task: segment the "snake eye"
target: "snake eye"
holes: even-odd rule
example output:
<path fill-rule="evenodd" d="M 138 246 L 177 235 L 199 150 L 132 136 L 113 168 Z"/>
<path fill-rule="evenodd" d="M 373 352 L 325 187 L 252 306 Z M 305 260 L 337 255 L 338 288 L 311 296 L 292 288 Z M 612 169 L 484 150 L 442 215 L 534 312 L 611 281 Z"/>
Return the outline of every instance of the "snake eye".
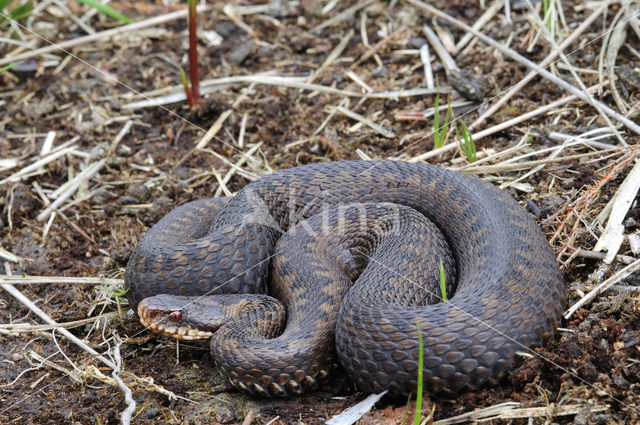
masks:
<path fill-rule="evenodd" d="M 182 315 L 181 311 L 177 310 L 172 312 L 171 312 L 168 317 L 170 321 L 174 322 L 178 322 L 181 320 L 182 316 Z"/>

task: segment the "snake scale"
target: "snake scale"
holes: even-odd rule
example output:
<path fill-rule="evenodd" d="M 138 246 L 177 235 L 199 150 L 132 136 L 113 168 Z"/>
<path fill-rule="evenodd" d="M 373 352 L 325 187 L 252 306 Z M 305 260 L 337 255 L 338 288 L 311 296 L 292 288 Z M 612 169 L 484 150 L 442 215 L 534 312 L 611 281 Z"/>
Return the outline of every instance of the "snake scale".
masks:
<path fill-rule="evenodd" d="M 125 275 L 130 301 L 146 327 L 182 339 L 211 338 L 211 351 L 216 364 L 232 384 L 244 391 L 265 396 L 290 396 L 316 389 L 341 365 L 360 390 L 377 392 L 387 389 L 396 395 L 415 393 L 419 355 L 418 324 L 423 338 L 424 389 L 433 394 L 452 395 L 500 380 L 511 367 L 516 352 L 546 341 L 559 323 L 565 301 L 563 280 L 547 242 L 529 214 L 500 189 L 478 179 L 431 165 L 390 161 L 344 161 L 302 166 L 273 173 L 248 184 L 232 198 L 200 200 L 183 205 L 160 220 L 139 243 L 129 261 Z M 441 302 L 440 266 L 442 261 L 449 301 Z"/>

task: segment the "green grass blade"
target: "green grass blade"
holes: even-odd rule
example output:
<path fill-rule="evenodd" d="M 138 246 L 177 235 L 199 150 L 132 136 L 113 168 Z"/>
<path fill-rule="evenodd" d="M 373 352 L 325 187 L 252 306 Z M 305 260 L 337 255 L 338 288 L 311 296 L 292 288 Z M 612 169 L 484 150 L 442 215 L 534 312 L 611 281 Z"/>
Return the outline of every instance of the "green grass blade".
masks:
<path fill-rule="evenodd" d="M 434 124 L 434 149 L 440 148 L 442 145 L 442 141 L 440 140 L 439 121 L 439 98 L 440 96 L 438 92 L 435 97 L 434 108 L 434 116 L 433 120 Z"/>
<path fill-rule="evenodd" d="M 463 121 L 459 121 L 459 123 L 457 122 L 455 127 L 456 133 L 456 137 L 458 140 L 461 150 L 464 152 L 468 162 L 472 163 L 476 161 L 477 157 L 477 153 L 476 149 L 475 144 L 468 129 L 466 125 Z M 460 132 L 462 133 L 462 137 L 460 136 Z M 459 125 L 461 129 L 459 130 Z"/>
<path fill-rule="evenodd" d="M 408 417 L 409 408 L 411 399 L 411 392 L 408 397 L 407 401 L 403 414 L 401 422 L 401 425 L 405 425 L 406 421 Z"/>
<path fill-rule="evenodd" d="M 128 292 L 130 291 L 130 288 L 126 288 L 128 289 L 122 289 L 114 290 L 112 294 L 112 297 L 117 298 L 121 298 L 125 297 Z"/>
<path fill-rule="evenodd" d="M 30 14 L 33 9 L 33 7 L 30 1 L 28 1 L 16 7 L 9 13 L 10 17 L 14 20 L 21 20 L 27 18 Z"/>
<path fill-rule="evenodd" d="M 477 157 L 477 153 L 476 149 L 475 144 L 468 129 L 466 125 L 463 121 L 460 121 L 461 130 L 464 141 L 464 145 L 462 148 L 469 162 L 472 163 L 476 161 Z M 462 147 L 462 140 L 460 140 L 461 145 Z"/>
<path fill-rule="evenodd" d="M 446 281 L 444 268 L 442 260 L 441 259 L 439 263 L 440 279 L 440 287 L 442 296 L 442 300 L 446 302 L 448 300 L 447 298 L 446 285 Z M 457 132 L 457 127 L 456 130 Z"/>
<path fill-rule="evenodd" d="M 116 19 L 127 24 L 131 24 L 133 22 L 129 18 L 110 7 L 95 0 L 77 0 L 78 2 L 88 6 L 96 9 L 108 16 L 112 18 Z"/>
<path fill-rule="evenodd" d="M 452 110 L 451 109 L 451 105 L 450 100 L 448 97 L 447 109 L 446 111 L 445 118 L 442 130 L 443 134 L 443 138 L 445 137 L 444 136 L 448 130 L 451 114 Z"/>
<path fill-rule="evenodd" d="M 9 4 L 11 0 L 0 0 L 0 10 L 2 10 L 6 8 Z"/>
<path fill-rule="evenodd" d="M 451 114 L 451 105 L 449 99 L 448 100 L 447 107 L 445 116 L 444 123 L 439 131 L 440 131 L 439 140 L 440 147 L 443 145 L 446 138 L 446 135 L 449 129 L 449 125 Z"/>
<path fill-rule="evenodd" d="M 414 416 L 414 425 L 420 425 L 422 414 L 423 383 L 423 361 L 424 353 L 423 340 L 420 327 L 419 322 L 416 322 L 419 347 L 418 372 L 417 383 L 416 408 Z"/>
<path fill-rule="evenodd" d="M 7 65 L 1 68 L 0 69 L 0 73 L 5 71 L 9 70 L 14 67 L 23 62 L 19 61 Z"/>
<path fill-rule="evenodd" d="M 477 158 L 477 152 L 474 140 L 473 139 L 469 130 L 464 122 L 461 122 L 462 128 L 463 137 L 465 138 L 466 143 L 469 147 L 470 153 L 469 161 L 471 162 L 475 162 Z"/>
<path fill-rule="evenodd" d="M 189 104 L 192 108 L 196 103 L 191 90 L 190 90 L 185 71 L 181 66 L 180 69 L 180 74 L 181 80 L 188 104 Z"/>
<path fill-rule="evenodd" d="M 546 27 L 549 32 L 551 32 L 552 20 L 551 22 L 552 19 L 550 11 L 550 7 L 551 5 L 549 0 L 543 0 L 543 12 L 544 22 Z"/>

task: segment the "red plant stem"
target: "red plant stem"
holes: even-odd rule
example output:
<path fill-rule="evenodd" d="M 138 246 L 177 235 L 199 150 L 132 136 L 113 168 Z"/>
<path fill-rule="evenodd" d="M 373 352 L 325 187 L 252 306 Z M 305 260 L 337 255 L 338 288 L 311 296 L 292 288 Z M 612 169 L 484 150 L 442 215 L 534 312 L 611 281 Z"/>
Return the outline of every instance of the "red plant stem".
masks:
<path fill-rule="evenodd" d="M 199 101 L 200 97 L 198 71 L 197 39 L 196 30 L 197 30 L 196 19 L 196 0 L 188 0 L 189 13 L 188 18 L 189 44 L 189 65 L 190 71 L 191 91 L 195 104 Z"/>
<path fill-rule="evenodd" d="M 181 79 L 183 86 L 184 92 L 186 96 L 188 104 L 192 109 L 196 104 L 196 102 L 190 89 L 189 88 L 189 84 L 186 79 L 186 76 L 182 68 L 180 68 L 181 75 Z"/>

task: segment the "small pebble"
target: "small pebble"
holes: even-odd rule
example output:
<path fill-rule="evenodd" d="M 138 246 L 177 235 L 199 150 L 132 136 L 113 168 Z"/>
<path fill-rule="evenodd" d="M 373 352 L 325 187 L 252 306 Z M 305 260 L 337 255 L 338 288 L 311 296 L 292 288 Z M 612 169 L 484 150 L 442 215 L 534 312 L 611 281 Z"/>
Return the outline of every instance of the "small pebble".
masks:
<path fill-rule="evenodd" d="M 112 195 L 104 188 L 100 188 L 93 196 L 90 201 L 95 205 L 104 205 L 112 199 Z"/>
<path fill-rule="evenodd" d="M 640 252 L 640 235 L 636 234 L 629 234 L 628 239 L 629 245 L 631 250 L 634 255 L 638 255 Z"/>
<path fill-rule="evenodd" d="M 165 196 L 160 196 L 153 201 L 152 208 L 155 209 L 161 209 L 163 210 L 173 205 L 173 200 Z"/>
<path fill-rule="evenodd" d="M 122 205 L 126 205 L 139 204 L 140 202 L 138 198 L 128 195 L 124 195 L 119 198 L 119 200 Z"/>
<path fill-rule="evenodd" d="M 117 248 L 113 249 L 110 253 L 113 259 L 119 263 L 122 264 L 126 264 L 132 252 L 132 249 L 128 247 L 122 246 L 118 246 Z"/>
<path fill-rule="evenodd" d="M 420 49 L 423 45 L 427 44 L 427 39 L 423 37 L 411 37 L 408 44 L 413 48 Z"/>
<path fill-rule="evenodd" d="M 34 60 L 27 60 L 29 61 L 22 62 L 15 66 L 11 68 L 11 72 L 18 74 L 22 74 L 25 76 L 30 76 L 35 75 L 38 69 L 38 62 Z"/>
<path fill-rule="evenodd" d="M 473 73 L 473 72 L 465 69 L 461 69 L 458 71 L 452 71 L 447 74 L 447 81 L 453 86 L 455 90 L 466 98 L 470 100 L 479 102 L 483 100 L 493 87 L 493 85 L 485 76 Z"/>
<path fill-rule="evenodd" d="M 159 414 L 159 410 L 153 407 L 151 407 L 139 416 L 143 419 L 151 419 L 157 415 Z"/>
<path fill-rule="evenodd" d="M 253 43 L 247 42 L 248 43 L 243 43 L 239 45 L 230 53 L 229 57 L 229 61 L 234 65 L 238 65 L 242 63 L 251 53 L 253 49 Z"/>
<path fill-rule="evenodd" d="M 273 52 L 273 51 L 270 47 L 266 46 L 263 46 L 259 48 L 257 52 L 258 57 L 263 58 L 267 58 L 272 56 Z"/>
<path fill-rule="evenodd" d="M 380 66 L 378 67 L 372 71 L 372 76 L 375 78 L 383 78 L 387 77 L 388 73 L 388 72 L 387 68 L 383 66 Z"/>
<path fill-rule="evenodd" d="M 511 0 L 511 7 L 512 11 L 522 11 L 529 10 L 529 2 L 534 8 L 535 10 L 535 5 L 541 1 L 539 0 Z"/>
<path fill-rule="evenodd" d="M 143 184 L 137 183 L 133 183 L 127 187 L 126 192 L 125 190 L 125 195 L 137 199 L 139 203 L 145 202 L 149 198 L 150 194 L 150 189 Z"/>
<path fill-rule="evenodd" d="M 586 63 L 584 64 L 591 64 L 595 61 L 596 57 L 592 54 L 588 53 L 582 56 L 582 60 Z"/>
<path fill-rule="evenodd" d="M 160 196 L 153 201 L 152 206 L 146 213 L 147 219 L 145 221 L 151 224 L 156 222 L 162 218 L 174 205 L 174 201 L 169 198 L 165 196 Z"/>
<path fill-rule="evenodd" d="M 119 145 L 116 152 L 118 154 L 116 155 L 127 157 L 131 155 L 132 153 L 132 149 L 129 147 L 125 145 Z"/>
<path fill-rule="evenodd" d="M 237 421 L 238 419 L 237 415 L 236 415 L 235 411 L 225 407 L 222 407 L 216 411 L 215 416 L 217 421 L 222 424 L 225 424 Z"/>
<path fill-rule="evenodd" d="M 616 74 L 623 83 L 627 86 L 629 90 L 636 90 L 640 89 L 640 72 L 636 71 L 631 65 L 625 64 L 617 68 Z"/>
<path fill-rule="evenodd" d="M 564 202 L 563 198 L 556 194 L 550 196 L 543 199 L 542 202 L 542 209 L 541 213 L 545 216 L 549 216 L 558 210 L 558 209 Z"/>
<path fill-rule="evenodd" d="M 526 207 L 529 212 L 536 217 L 540 217 L 541 210 L 536 203 L 532 200 L 528 200 L 526 204 Z"/>
<path fill-rule="evenodd" d="M 224 22 L 220 22 L 215 25 L 214 30 L 221 36 L 225 38 L 232 34 L 235 30 L 235 26 L 228 22 L 226 22 L 222 21 Z"/>
<path fill-rule="evenodd" d="M 179 167 L 175 170 L 175 174 L 179 179 L 184 180 L 188 179 L 191 175 L 191 170 L 187 167 Z"/>
<path fill-rule="evenodd" d="M 282 18 L 283 17 L 290 15 L 291 12 L 288 0 L 270 0 L 269 3 L 270 7 L 269 14 L 273 16 Z"/>

